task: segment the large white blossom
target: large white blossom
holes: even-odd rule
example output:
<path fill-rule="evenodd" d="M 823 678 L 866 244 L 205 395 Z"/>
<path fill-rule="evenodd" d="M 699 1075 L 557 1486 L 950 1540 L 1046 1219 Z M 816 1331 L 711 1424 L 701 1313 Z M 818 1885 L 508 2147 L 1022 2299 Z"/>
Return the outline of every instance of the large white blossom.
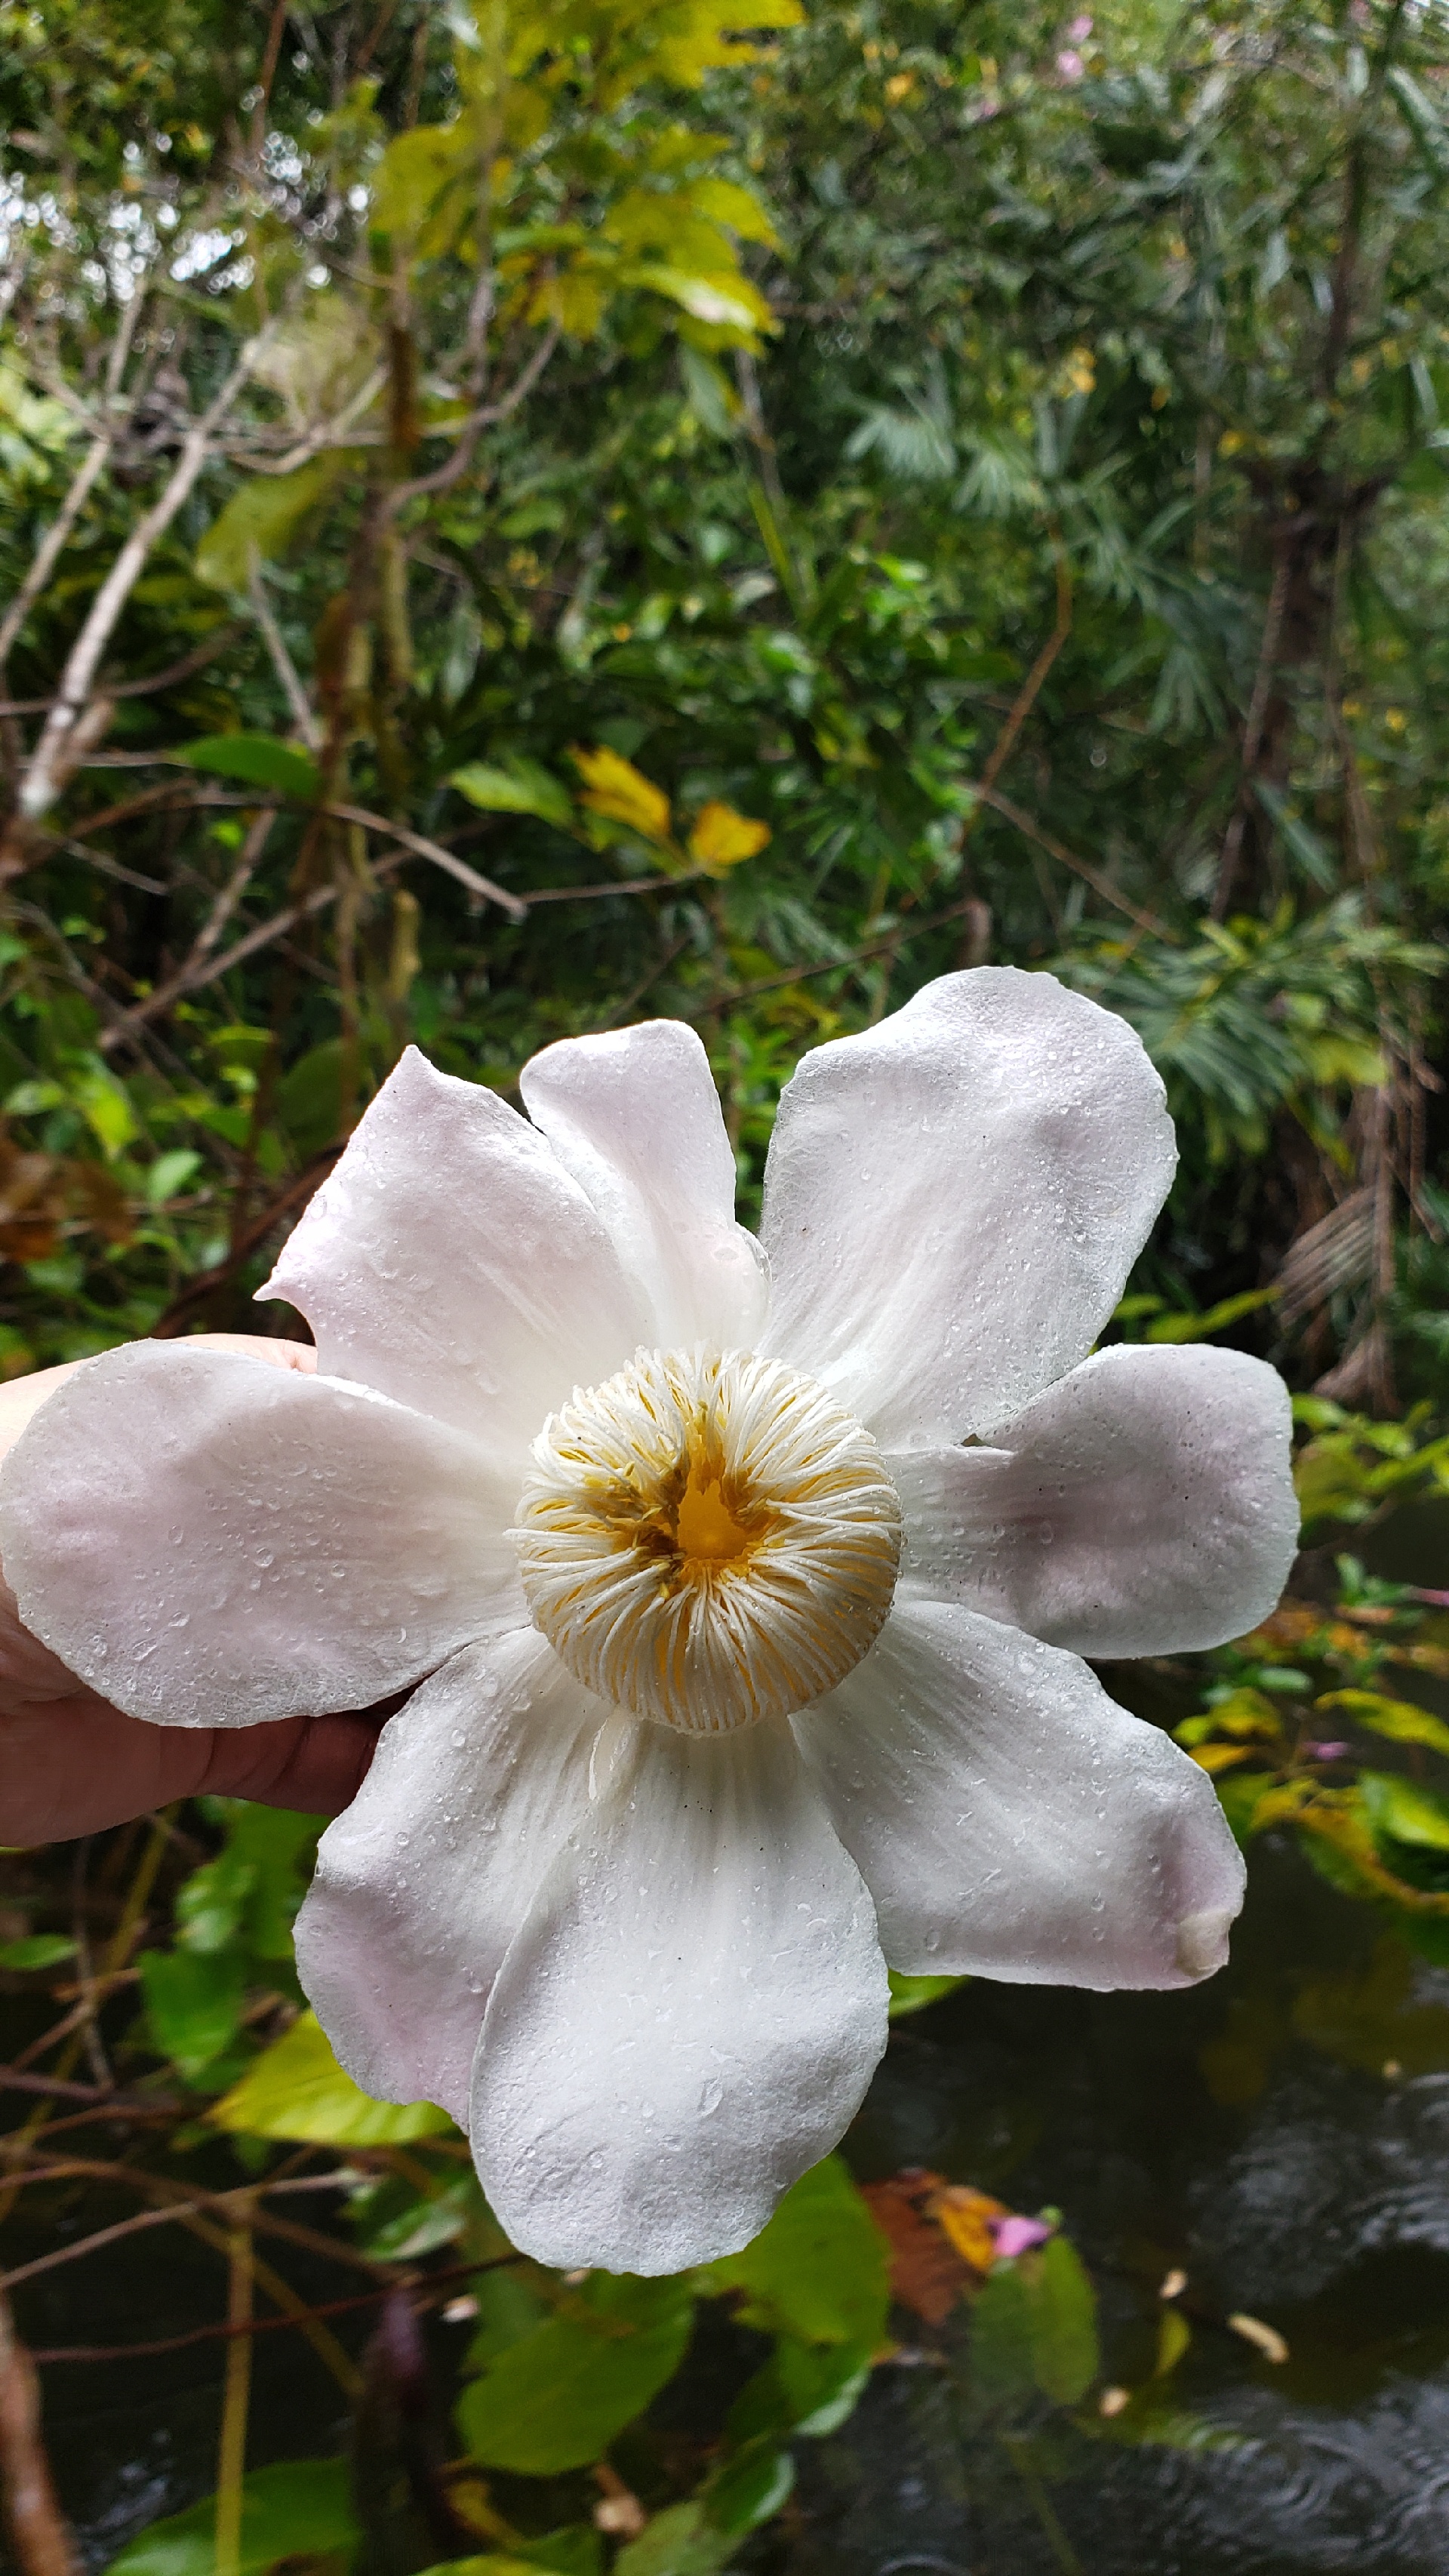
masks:
<path fill-rule="evenodd" d="M 1186 1986 L 1221 1964 L 1244 1873 L 1208 1779 L 1163 1733 L 1115 1706 L 1083 1659 L 1199 1649 L 1252 1626 L 1277 1599 L 1296 1539 L 1284 1388 L 1253 1358 L 1204 1347 L 1094 1347 L 1167 1190 L 1176 1155 L 1161 1082 L 1127 1026 L 1045 975 L 983 969 L 939 980 L 879 1027 L 808 1053 L 783 1097 L 768 1166 L 761 1243 L 734 1222 L 734 1165 L 702 1045 L 670 1021 L 549 1046 L 521 1076 L 528 1117 L 410 1051 L 379 1094 L 262 1293 L 290 1298 L 316 1334 L 315 1378 L 174 1344 L 143 1344 L 93 1361 L 47 1403 L 9 1457 L 0 1491 L 0 1552 L 26 1622 L 86 1680 L 134 1715 L 178 1725 L 237 1725 L 409 1691 L 351 1808 L 328 1829 L 297 1935 L 301 1977 L 345 2066 L 371 2094 L 442 2102 L 469 2128 L 484 2189 L 516 2244 L 552 2264 L 668 2271 L 740 2246 L 853 2116 L 886 2040 L 887 1967 L 1106 1988 Z"/>

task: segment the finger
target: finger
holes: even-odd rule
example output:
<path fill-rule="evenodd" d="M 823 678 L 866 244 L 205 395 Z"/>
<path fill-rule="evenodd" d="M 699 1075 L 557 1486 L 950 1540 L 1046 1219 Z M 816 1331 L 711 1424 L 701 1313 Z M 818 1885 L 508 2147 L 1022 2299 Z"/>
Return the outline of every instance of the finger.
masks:
<path fill-rule="evenodd" d="M 0 1718 L 0 1845 L 26 1847 L 95 1833 L 185 1797 L 212 1791 L 316 1814 L 336 1814 L 351 1801 L 366 1773 L 386 1711 L 298 1718 L 239 1730 L 167 1728 L 130 1718 L 88 1693 L 80 1692 Z"/>
<path fill-rule="evenodd" d="M 375 1711 L 298 1718 L 240 1729 L 211 1731 L 212 1755 L 202 1786 L 205 1790 L 308 1813 L 331 1816 L 342 1811 L 357 1794 L 371 1761 L 382 1724 L 395 1702 Z"/>

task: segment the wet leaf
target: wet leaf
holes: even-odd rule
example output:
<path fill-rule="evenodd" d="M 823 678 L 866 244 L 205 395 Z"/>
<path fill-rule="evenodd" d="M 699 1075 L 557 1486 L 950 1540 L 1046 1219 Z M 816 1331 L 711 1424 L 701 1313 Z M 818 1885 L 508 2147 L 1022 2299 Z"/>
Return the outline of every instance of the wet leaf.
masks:
<path fill-rule="evenodd" d="M 701 2503 L 692 2501 L 671 2507 L 653 2517 L 642 2534 L 624 2547 L 615 2563 L 614 2576 L 712 2576 L 735 2554 L 739 2538 L 710 2524 Z"/>
<path fill-rule="evenodd" d="M 795 2483 L 795 2464 L 788 2450 L 780 2449 L 770 2435 L 762 2435 L 727 2460 L 708 2481 L 701 2498 L 710 2522 L 724 2533 L 742 2535 L 769 2520 L 785 2502 Z"/>
<path fill-rule="evenodd" d="M 351 2552 L 359 2536 L 352 2512 L 347 2462 L 336 2459 L 310 2459 L 277 2464 L 250 2473 L 243 2483 L 240 2551 L 236 2576 L 257 2576 L 283 2559 L 335 2556 Z M 215 2576 L 216 2500 L 211 2496 L 182 2513 L 152 2524 L 111 2560 L 106 2576 Z"/>
<path fill-rule="evenodd" d="M 689 2338 L 694 2304 L 687 2286 L 675 2279 L 648 2280 L 599 2272 L 591 2274 L 565 2308 L 507 2349 L 464 2391 L 457 2408 L 458 2423 L 471 2455 L 484 2466 L 547 2476 L 592 2462 L 645 2407 L 678 2366 Z"/>
<path fill-rule="evenodd" d="M 862 2196 L 890 2249 L 890 2296 L 933 2326 L 943 2322 L 972 2280 L 972 2272 L 927 2212 L 928 2201 L 945 2185 L 943 2176 L 916 2170 L 862 2187 Z"/>
<path fill-rule="evenodd" d="M 206 2114 L 213 2124 L 236 2133 L 349 2148 L 404 2143 L 453 2129 L 447 2114 L 432 2104 L 395 2105 L 374 2101 L 360 2090 L 337 2062 L 315 2015 L 305 2011 Z"/>
<path fill-rule="evenodd" d="M 742 2290 L 741 2321 L 769 2331 L 792 2334 L 803 2341 L 875 2347 L 884 2334 L 888 2288 L 888 2247 L 841 2159 L 831 2155 L 805 2174 L 789 2191 L 763 2232 L 740 2253 L 709 2266 L 693 2276 L 696 2288 L 707 2296 Z"/>
<path fill-rule="evenodd" d="M 726 2430 L 731 2445 L 742 2446 L 766 2435 L 782 2438 L 792 2432 L 818 2439 L 839 2427 L 854 2409 L 869 2377 L 872 2351 L 853 2345 L 804 2344 L 791 2337 L 781 2336 L 769 2360 L 744 2387 L 729 2413 Z"/>

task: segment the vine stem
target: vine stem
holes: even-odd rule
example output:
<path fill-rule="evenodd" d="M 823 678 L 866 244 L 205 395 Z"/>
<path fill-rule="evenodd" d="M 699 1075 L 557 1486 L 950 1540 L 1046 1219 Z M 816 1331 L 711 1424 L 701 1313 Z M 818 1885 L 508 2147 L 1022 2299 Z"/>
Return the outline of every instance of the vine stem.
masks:
<path fill-rule="evenodd" d="M 239 2576 L 241 2562 L 243 2495 L 252 2362 L 253 2259 L 252 2232 L 248 2217 L 228 2229 L 229 2277 L 228 2325 L 232 2335 L 227 2345 L 221 2423 L 218 2450 L 215 2538 L 215 2576 Z"/>

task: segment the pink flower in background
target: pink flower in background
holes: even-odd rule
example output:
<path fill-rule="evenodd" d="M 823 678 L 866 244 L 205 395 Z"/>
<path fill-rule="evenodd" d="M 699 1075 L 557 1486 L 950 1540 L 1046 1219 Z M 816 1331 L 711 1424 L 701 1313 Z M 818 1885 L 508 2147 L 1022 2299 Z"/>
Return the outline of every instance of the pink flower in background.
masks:
<path fill-rule="evenodd" d="M 1012 2258 L 1026 2251 L 1033 2250 L 1048 2241 L 1054 2230 L 1045 2222 L 1016 2215 L 1009 2215 L 1005 2218 L 990 2220 L 988 2224 L 998 2258 Z"/>
<path fill-rule="evenodd" d="M 1056 67 L 1064 82 L 1073 83 L 1080 81 L 1084 75 L 1084 64 L 1080 53 L 1072 49 L 1064 49 L 1056 56 Z"/>
<path fill-rule="evenodd" d="M 42 1407 L 0 1477 L 0 1553 L 26 1623 L 80 1675 L 132 1714 L 172 1725 L 239 1725 L 405 1693 L 355 1804 L 327 1830 L 297 1936 L 301 1976 L 343 2064 L 374 2095 L 443 2102 L 469 2130 L 483 2187 L 515 2243 L 550 2264 L 670 2271 L 744 2244 L 855 2113 L 886 2039 L 886 1967 L 1107 1987 L 1184 1987 L 1221 1965 L 1244 1871 L 1207 1776 L 1161 1732 L 1116 1707 L 1084 1661 L 1204 1647 L 1251 1628 L 1276 1602 L 1296 1541 L 1286 1392 L 1269 1368 L 1232 1350 L 1142 1345 L 1093 1351 L 1170 1183 L 1176 1154 L 1161 1083 L 1130 1028 L 1046 975 L 986 969 L 937 981 L 881 1026 L 808 1053 L 780 1101 L 758 1243 L 734 1222 L 734 1164 L 703 1047 L 669 1021 L 550 1046 L 521 1075 L 527 1117 L 408 1051 L 294 1233 L 271 1284 L 314 1328 L 316 1377 L 167 1342 L 94 1360 Z"/>

